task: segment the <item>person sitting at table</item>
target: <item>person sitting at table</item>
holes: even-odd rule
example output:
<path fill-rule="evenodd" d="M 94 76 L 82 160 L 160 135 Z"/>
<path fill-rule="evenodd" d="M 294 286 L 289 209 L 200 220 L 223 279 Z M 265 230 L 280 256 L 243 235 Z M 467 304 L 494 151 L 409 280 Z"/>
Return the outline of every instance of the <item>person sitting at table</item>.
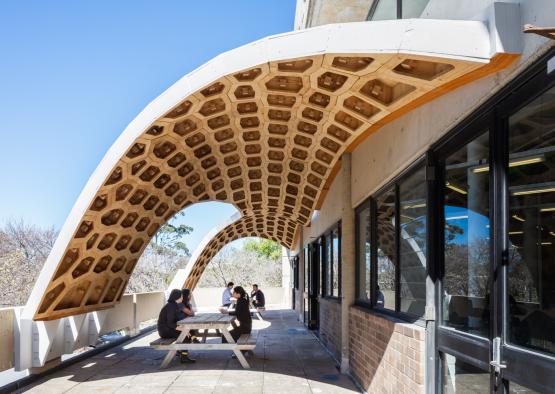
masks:
<path fill-rule="evenodd" d="M 230 332 L 232 337 L 236 342 L 242 334 L 250 334 L 252 327 L 252 321 L 249 308 L 249 303 L 247 294 L 243 287 L 237 285 L 233 290 L 233 297 L 236 298 L 236 307 L 233 311 L 223 307 L 219 309 L 223 313 L 227 313 L 231 315 L 236 316 L 240 326 L 233 328 Z M 222 337 L 222 342 L 227 343 L 226 337 Z"/>
<path fill-rule="evenodd" d="M 179 320 L 179 308 L 178 304 L 183 301 L 182 291 L 178 289 L 173 289 L 170 294 L 168 301 L 164 307 L 160 311 L 157 323 L 157 329 L 161 338 L 169 339 L 178 338 L 181 333 L 181 329 L 176 325 Z M 197 361 L 188 357 L 188 352 L 185 351 L 178 352 L 181 362 L 185 363 L 186 362 L 191 363 Z"/>
<path fill-rule="evenodd" d="M 264 308 L 265 306 L 265 297 L 262 291 L 259 289 L 257 284 L 253 284 L 252 287 L 251 295 L 253 306 L 256 308 Z"/>
<path fill-rule="evenodd" d="M 222 306 L 226 307 L 230 306 L 232 302 L 231 297 L 232 299 L 232 291 L 234 284 L 233 282 L 228 282 L 227 286 L 224 290 L 222 296 Z"/>

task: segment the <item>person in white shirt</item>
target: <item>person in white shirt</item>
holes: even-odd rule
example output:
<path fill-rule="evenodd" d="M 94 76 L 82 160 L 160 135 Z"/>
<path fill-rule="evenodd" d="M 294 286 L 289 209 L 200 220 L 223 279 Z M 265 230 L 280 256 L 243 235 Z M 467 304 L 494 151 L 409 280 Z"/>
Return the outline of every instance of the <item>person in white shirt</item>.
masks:
<path fill-rule="evenodd" d="M 231 300 L 232 296 L 232 290 L 234 286 L 234 282 L 229 282 L 223 292 L 222 297 L 222 306 L 227 307 L 229 307 L 232 302 Z"/>

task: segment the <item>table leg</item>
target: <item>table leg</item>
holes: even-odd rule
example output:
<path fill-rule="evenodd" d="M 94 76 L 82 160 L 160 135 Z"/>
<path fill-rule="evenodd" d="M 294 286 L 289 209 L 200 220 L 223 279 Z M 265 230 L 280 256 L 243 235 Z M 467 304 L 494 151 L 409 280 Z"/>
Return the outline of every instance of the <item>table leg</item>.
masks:
<path fill-rule="evenodd" d="M 251 368 L 249 364 L 242 353 L 238 348 L 234 348 L 233 351 L 243 368 L 247 369 Z M 222 332 L 223 336 L 226 338 L 227 342 L 232 344 L 236 344 L 235 340 L 233 338 L 230 333 L 227 329 L 223 329 Z"/>
<path fill-rule="evenodd" d="M 203 332 L 202 343 L 206 343 L 208 331 L 209 331 L 208 329 L 204 329 Z"/>
<path fill-rule="evenodd" d="M 162 369 L 167 367 L 175 355 L 176 354 L 176 350 L 169 350 L 167 354 L 162 363 L 160 367 Z M 182 343 L 189 332 L 189 328 L 185 330 L 181 331 L 181 333 L 178 337 L 175 342 L 178 343 Z"/>

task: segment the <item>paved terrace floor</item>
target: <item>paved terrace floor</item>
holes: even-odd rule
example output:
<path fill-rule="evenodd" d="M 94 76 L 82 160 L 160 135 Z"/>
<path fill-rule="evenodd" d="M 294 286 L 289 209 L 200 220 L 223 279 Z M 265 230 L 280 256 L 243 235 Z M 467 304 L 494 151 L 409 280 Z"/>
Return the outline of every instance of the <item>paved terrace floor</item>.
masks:
<path fill-rule="evenodd" d="M 148 344 L 159 336 L 154 332 L 143 336 L 49 375 L 40 381 L 19 391 L 29 393 L 131 393 L 136 394 L 177 393 L 184 394 L 207 393 L 235 393 L 239 394 L 262 393 L 358 393 L 357 388 L 348 377 L 339 373 L 332 358 L 317 340 L 313 333 L 305 329 L 296 319 L 295 313 L 289 309 L 264 312 L 264 322 L 253 320 L 254 329 L 260 329 L 255 355 L 246 358 L 252 366 L 250 370 L 243 370 L 238 361 L 231 358 L 231 351 L 195 351 L 190 354 L 198 361 L 194 364 L 180 364 L 177 356 L 166 370 L 160 370 L 159 366 L 166 352 L 150 349 Z"/>

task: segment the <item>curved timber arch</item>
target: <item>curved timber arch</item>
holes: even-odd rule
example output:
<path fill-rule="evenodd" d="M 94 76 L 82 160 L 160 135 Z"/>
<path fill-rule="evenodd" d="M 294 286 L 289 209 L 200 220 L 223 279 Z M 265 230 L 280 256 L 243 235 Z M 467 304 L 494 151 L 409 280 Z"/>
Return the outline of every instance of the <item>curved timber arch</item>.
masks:
<path fill-rule="evenodd" d="M 236 240 L 247 237 L 256 237 L 270 239 L 278 243 L 284 247 L 289 248 L 290 246 L 286 244 L 278 237 L 274 235 L 277 229 L 288 225 L 287 220 L 259 215 L 251 216 L 241 216 L 238 212 L 226 221 L 214 227 L 203 239 L 192 255 L 186 267 L 178 272 L 168 287 L 167 292 L 174 288 L 185 288 L 194 289 L 207 266 L 215 255 L 224 247 L 228 244 Z"/>
<path fill-rule="evenodd" d="M 267 237 L 291 248 L 299 228 L 309 222 L 313 210 L 318 207 L 339 165 L 340 156 L 387 122 L 459 86 L 505 67 L 516 56 L 497 53 L 484 23 L 475 21 L 399 20 L 379 22 L 331 25 L 269 37 L 221 55 L 183 78 L 150 104 L 131 123 L 110 149 L 87 184 L 69 216 L 34 288 L 24 314 L 37 320 L 48 320 L 111 307 L 120 300 L 127 282 L 142 251 L 160 227 L 177 212 L 195 202 L 213 200 L 235 204 L 242 218 L 218 236 L 206 251 L 202 265 L 223 242 L 249 235 Z M 193 272 L 188 284 L 196 283 L 201 272 Z"/>

